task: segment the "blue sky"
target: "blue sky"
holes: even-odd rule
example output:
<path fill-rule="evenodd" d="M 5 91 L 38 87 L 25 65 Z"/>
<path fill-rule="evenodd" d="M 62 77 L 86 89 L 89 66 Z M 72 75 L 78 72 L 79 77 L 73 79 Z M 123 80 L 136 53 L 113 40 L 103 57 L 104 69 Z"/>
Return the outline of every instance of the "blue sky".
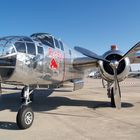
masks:
<path fill-rule="evenodd" d="M 95 52 L 95 53 L 102 54 L 109 49 L 110 49 L 110 45 L 115 44 L 124 52 L 125 52 L 140 40 L 140 9 L 139 11 L 140 0 L 0 0 L 0 36 L 15 35 L 26 35 L 28 36 L 36 32 L 47 32 L 52 34 L 58 38 L 61 38 L 68 46 L 73 47 L 77 45 L 87 48 Z"/>

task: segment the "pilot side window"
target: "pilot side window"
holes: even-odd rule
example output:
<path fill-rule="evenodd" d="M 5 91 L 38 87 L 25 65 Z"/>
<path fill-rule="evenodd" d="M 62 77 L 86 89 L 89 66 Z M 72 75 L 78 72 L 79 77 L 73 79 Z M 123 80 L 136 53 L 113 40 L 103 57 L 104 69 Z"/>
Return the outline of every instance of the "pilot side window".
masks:
<path fill-rule="evenodd" d="M 22 53 L 26 53 L 26 47 L 24 42 L 15 42 L 15 44 L 14 44 L 16 48 L 17 51 Z"/>
<path fill-rule="evenodd" d="M 27 53 L 32 55 L 36 55 L 36 51 L 35 44 L 33 43 L 26 43 L 27 47 Z"/>
<path fill-rule="evenodd" d="M 38 54 L 42 54 L 43 55 L 44 54 L 43 47 L 37 46 L 38 50 Z"/>
<path fill-rule="evenodd" d="M 55 44 L 57 48 L 60 48 L 58 40 L 54 38 Z"/>
<path fill-rule="evenodd" d="M 64 47 L 62 42 L 60 41 L 59 41 L 61 48 L 62 51 L 64 51 Z"/>

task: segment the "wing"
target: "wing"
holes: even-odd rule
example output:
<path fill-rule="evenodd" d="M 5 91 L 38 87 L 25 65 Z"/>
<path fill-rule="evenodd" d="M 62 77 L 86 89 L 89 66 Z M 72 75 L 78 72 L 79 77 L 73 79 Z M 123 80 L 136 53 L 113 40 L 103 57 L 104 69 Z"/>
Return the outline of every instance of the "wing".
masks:
<path fill-rule="evenodd" d="M 74 60 L 74 67 L 78 69 L 82 69 L 82 70 L 95 67 L 98 67 L 98 62 L 99 60 L 109 63 L 109 61 L 105 59 L 101 56 L 98 55 L 91 51 L 81 47 L 75 46 L 74 49 L 79 52 L 83 54 L 84 56 L 85 57 L 77 58 Z"/>
<path fill-rule="evenodd" d="M 110 62 L 108 60 L 103 58 L 103 57 L 98 55 L 95 53 L 91 51 L 81 47 L 75 46 L 74 49 L 79 52 L 86 56 L 87 56 L 93 59 L 100 60 L 107 62 Z"/>
<path fill-rule="evenodd" d="M 78 58 L 74 59 L 73 64 L 74 68 L 78 69 L 83 70 L 95 67 L 98 67 L 98 60 L 87 57 L 80 57 L 82 58 Z"/>

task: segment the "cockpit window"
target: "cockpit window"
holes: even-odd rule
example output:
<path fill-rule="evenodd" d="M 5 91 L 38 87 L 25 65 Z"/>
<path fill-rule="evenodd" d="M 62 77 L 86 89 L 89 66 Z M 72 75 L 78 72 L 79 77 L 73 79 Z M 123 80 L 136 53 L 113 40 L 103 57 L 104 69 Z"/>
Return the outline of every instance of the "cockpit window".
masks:
<path fill-rule="evenodd" d="M 36 55 L 36 51 L 35 44 L 33 43 L 26 43 L 27 47 L 27 53 L 32 55 Z"/>
<path fill-rule="evenodd" d="M 54 38 L 55 44 L 56 47 L 59 48 L 60 48 L 58 40 Z"/>
<path fill-rule="evenodd" d="M 23 41 L 28 42 L 33 42 L 33 40 L 31 38 L 27 37 L 21 37 L 16 40 L 19 42 L 21 41 L 22 43 Z"/>
<path fill-rule="evenodd" d="M 62 42 L 60 41 L 59 41 L 61 48 L 62 51 L 64 51 L 64 47 Z"/>
<path fill-rule="evenodd" d="M 17 51 L 22 53 L 26 53 L 26 47 L 24 42 L 15 42 L 15 44 L 14 44 L 16 48 Z"/>
<path fill-rule="evenodd" d="M 37 46 L 38 50 L 38 54 L 44 54 L 43 49 L 43 47 Z"/>
<path fill-rule="evenodd" d="M 23 37 L 23 40 L 27 42 L 33 42 L 32 39 L 31 39 L 28 37 Z"/>
<path fill-rule="evenodd" d="M 51 36 L 45 36 L 44 35 L 37 37 L 39 41 L 40 40 L 42 44 L 49 46 L 53 48 L 54 48 L 54 44 L 53 39 Z"/>

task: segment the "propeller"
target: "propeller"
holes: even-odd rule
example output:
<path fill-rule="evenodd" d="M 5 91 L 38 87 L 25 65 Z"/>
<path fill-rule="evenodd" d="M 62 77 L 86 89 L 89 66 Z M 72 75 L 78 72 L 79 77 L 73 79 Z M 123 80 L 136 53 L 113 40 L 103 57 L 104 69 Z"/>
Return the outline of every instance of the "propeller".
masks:
<path fill-rule="evenodd" d="M 114 60 L 113 59 L 110 63 L 111 68 L 112 67 L 114 74 L 114 84 L 113 89 L 114 99 L 116 107 L 116 108 L 120 109 L 121 107 L 121 94 L 119 82 L 117 76 L 117 70 L 119 63 L 118 61 Z"/>
<path fill-rule="evenodd" d="M 85 55 L 86 56 L 90 57 L 91 58 L 104 61 L 109 63 L 111 62 L 107 60 L 100 56 L 95 53 L 94 53 L 91 51 L 81 47 L 75 46 L 77 47 L 74 47 L 75 50 Z"/>
<path fill-rule="evenodd" d="M 109 64 L 112 68 L 114 72 L 114 84 L 113 89 L 114 99 L 116 107 L 116 108 L 120 109 L 121 107 L 121 93 L 119 83 L 117 76 L 117 69 L 120 61 L 114 60 L 110 60 L 112 61 L 107 60 L 104 58 L 100 56 L 99 56 L 91 51 L 87 50 L 87 49 L 80 47 L 74 47 L 74 49 L 83 54 L 86 56 L 87 56 L 91 58 L 103 61 L 109 63 Z"/>
<path fill-rule="evenodd" d="M 135 55 L 137 51 L 140 51 L 140 42 L 139 42 L 133 46 L 128 52 L 123 55 L 123 56 L 119 61 L 115 60 L 110 60 L 112 61 L 107 60 L 104 58 L 94 53 L 93 52 L 81 47 L 76 46 L 75 49 L 76 50 L 81 53 L 84 54 L 84 55 L 97 60 L 101 60 L 101 61 L 109 63 L 109 64 L 113 70 L 114 74 L 114 80 L 113 91 L 115 104 L 117 109 L 121 108 L 121 94 L 119 82 L 117 76 L 117 70 L 119 63 L 127 57 L 134 59 L 135 59 Z"/>
<path fill-rule="evenodd" d="M 119 61 L 120 62 L 127 57 L 134 57 L 135 53 L 140 50 L 140 42 L 139 42 L 133 46 L 128 52 L 127 50 L 127 54 L 126 52 L 123 56 Z"/>

